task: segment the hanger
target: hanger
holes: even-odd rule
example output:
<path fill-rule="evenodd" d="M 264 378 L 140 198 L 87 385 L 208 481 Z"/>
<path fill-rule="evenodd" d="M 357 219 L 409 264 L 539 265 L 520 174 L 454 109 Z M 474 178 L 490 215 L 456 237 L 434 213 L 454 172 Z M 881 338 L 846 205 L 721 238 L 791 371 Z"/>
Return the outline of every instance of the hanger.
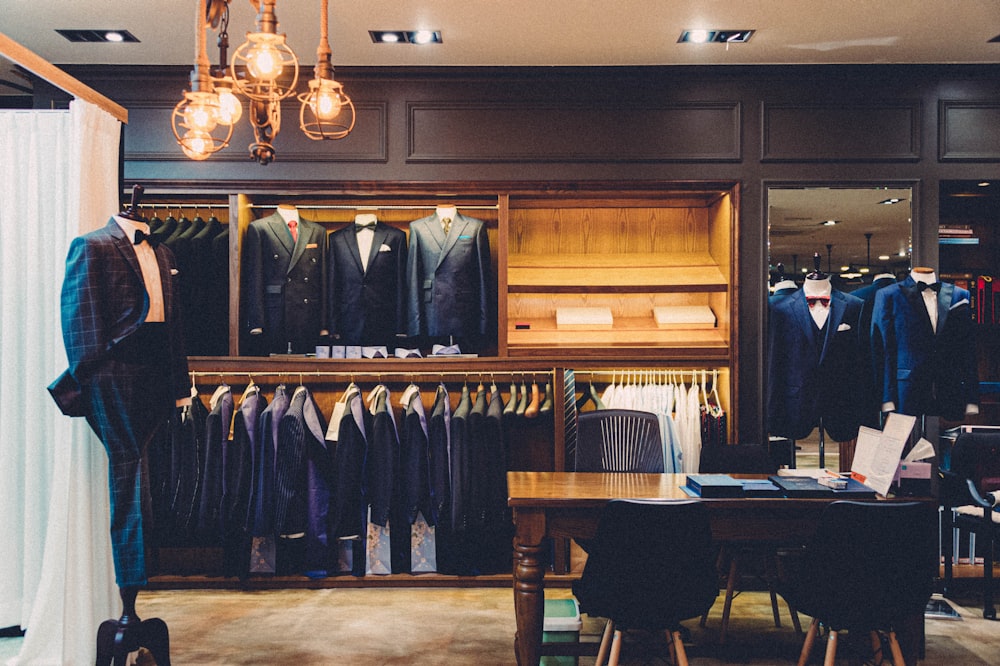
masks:
<path fill-rule="evenodd" d="M 518 392 L 516 383 L 512 380 L 510 387 L 510 397 L 508 402 L 503 411 L 504 414 L 512 414 L 516 412 L 516 410 L 518 399 Z"/>
<path fill-rule="evenodd" d="M 534 418 L 538 416 L 540 405 L 540 396 L 539 387 L 537 381 L 533 381 L 531 388 L 531 399 L 524 412 L 524 416 L 527 418 Z"/>
<path fill-rule="evenodd" d="M 553 408 L 552 386 L 549 380 L 545 385 L 545 397 L 543 402 L 539 409 L 539 413 L 546 413 L 552 410 Z"/>

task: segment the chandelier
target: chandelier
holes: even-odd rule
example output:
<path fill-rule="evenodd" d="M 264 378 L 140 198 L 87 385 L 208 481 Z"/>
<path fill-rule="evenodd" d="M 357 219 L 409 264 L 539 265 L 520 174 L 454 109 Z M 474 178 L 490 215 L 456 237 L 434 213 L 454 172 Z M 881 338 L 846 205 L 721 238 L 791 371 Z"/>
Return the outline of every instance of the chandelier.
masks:
<path fill-rule="evenodd" d="M 276 0 L 250 0 L 257 11 L 255 32 L 247 32 L 247 40 L 235 50 L 228 68 L 224 66 L 228 44 L 228 0 L 199 0 L 196 21 L 196 60 L 191 76 L 191 89 L 174 109 L 172 120 L 173 132 L 185 155 L 192 159 L 203 160 L 229 145 L 234 125 L 242 118 L 244 97 L 248 104 L 248 116 L 255 138 L 249 147 L 251 157 L 261 165 L 269 164 L 277 156 L 273 143 L 281 127 L 281 102 L 296 95 L 299 73 L 298 58 L 286 42 L 286 35 L 278 33 L 278 22 L 275 10 Z M 321 0 L 321 33 L 313 79 L 309 81 L 307 91 L 295 96 L 300 104 L 300 129 L 310 140 L 333 140 L 345 138 L 354 128 L 355 112 L 353 103 L 335 79 L 328 36 L 328 0 Z M 216 76 L 211 76 L 205 41 L 205 29 L 219 27 L 220 69 Z"/>

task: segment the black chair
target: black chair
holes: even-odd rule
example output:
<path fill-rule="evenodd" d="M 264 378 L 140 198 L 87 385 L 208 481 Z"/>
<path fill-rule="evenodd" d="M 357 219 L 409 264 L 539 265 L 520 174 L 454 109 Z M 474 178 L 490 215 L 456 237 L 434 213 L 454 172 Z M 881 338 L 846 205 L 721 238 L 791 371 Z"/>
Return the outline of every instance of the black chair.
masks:
<path fill-rule="evenodd" d="M 620 409 L 600 409 L 581 413 L 577 417 L 577 442 L 573 470 L 580 472 L 627 472 L 664 473 L 663 451 L 657 415 L 648 412 Z"/>
<path fill-rule="evenodd" d="M 941 471 L 942 479 L 940 496 L 943 509 L 942 518 L 946 535 L 943 541 L 943 552 L 946 596 L 951 590 L 952 582 L 955 538 L 948 538 L 954 532 L 956 536 L 966 533 L 977 537 L 970 546 L 969 559 L 974 563 L 976 554 L 976 540 L 983 544 L 983 617 L 992 620 L 998 619 L 993 599 L 993 564 L 995 557 L 995 544 L 1000 534 L 1000 508 L 997 503 L 1000 487 L 1000 431 L 961 431 L 952 448 L 947 468 Z"/>
<path fill-rule="evenodd" d="M 724 574 L 726 588 L 719 635 L 719 642 L 723 644 L 726 640 L 733 599 L 739 595 L 739 586 L 746 572 L 755 568 L 766 584 L 770 595 L 773 619 L 776 627 L 782 627 L 775 584 L 777 573 L 776 549 L 772 546 L 761 544 L 727 543 L 723 542 L 720 547 L 717 563 L 718 570 Z M 707 446 L 702 449 L 699 470 L 703 474 L 715 473 L 736 474 L 773 474 L 777 472 L 777 465 L 767 448 L 757 445 L 743 444 Z M 789 610 L 795 632 L 801 632 L 800 622 L 795 609 L 789 604 Z M 707 621 L 707 611 L 699 621 L 703 628 Z"/>
<path fill-rule="evenodd" d="M 666 631 L 671 654 L 677 665 L 688 664 L 681 634 L 680 621 L 701 615 L 711 606 L 718 593 L 718 583 L 713 562 L 714 553 L 707 509 L 700 501 L 619 500 L 611 500 L 603 510 L 592 549 L 580 579 L 572 587 L 580 605 L 581 612 L 608 619 L 596 663 L 602 665 L 610 650 L 611 664 L 617 664 L 620 655 L 623 629 Z"/>
<path fill-rule="evenodd" d="M 807 632 L 798 664 L 805 665 L 821 624 L 830 631 L 825 664 L 834 664 L 839 632 L 844 630 L 872 637 L 873 649 L 881 649 L 880 631 L 887 635 L 894 666 L 904 666 L 904 661 L 896 632 L 914 618 L 921 618 L 933 591 L 937 570 L 937 507 L 931 503 L 911 502 L 871 502 L 837 501 L 825 506 L 812 540 L 790 561 L 782 593 L 796 609 L 811 616 L 813 620 Z"/>

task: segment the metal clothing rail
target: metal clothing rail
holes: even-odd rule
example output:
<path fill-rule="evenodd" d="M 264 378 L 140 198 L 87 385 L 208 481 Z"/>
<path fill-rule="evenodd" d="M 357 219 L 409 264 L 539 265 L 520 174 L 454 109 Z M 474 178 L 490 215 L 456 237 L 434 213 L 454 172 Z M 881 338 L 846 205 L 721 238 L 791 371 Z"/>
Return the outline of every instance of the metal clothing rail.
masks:
<path fill-rule="evenodd" d="M 301 205 L 295 204 L 296 209 L 311 210 L 360 210 L 364 211 L 383 210 L 434 210 L 442 206 L 436 205 L 372 205 L 368 204 L 356 205 L 337 204 L 321 205 Z M 454 205 L 457 209 L 470 210 L 498 210 L 500 205 L 494 204 L 490 205 L 477 204 L 473 205 Z M 277 208 L 280 204 L 251 204 L 245 207 L 252 209 L 270 209 Z"/>
<path fill-rule="evenodd" d="M 266 377 L 284 379 L 298 377 L 301 382 L 309 378 L 324 378 L 354 381 L 359 380 L 394 381 L 388 378 L 394 378 L 398 382 L 435 382 L 445 377 L 473 380 L 495 379 L 520 380 L 532 380 L 536 377 L 554 375 L 556 370 L 552 368 L 543 370 L 463 371 L 418 372 L 396 371 L 381 372 L 368 370 L 359 372 L 351 371 L 299 371 L 295 370 L 254 372 L 250 371 L 190 371 L 189 375 L 193 383 L 199 378 L 212 378 L 239 377 L 255 381 L 259 378 Z"/>

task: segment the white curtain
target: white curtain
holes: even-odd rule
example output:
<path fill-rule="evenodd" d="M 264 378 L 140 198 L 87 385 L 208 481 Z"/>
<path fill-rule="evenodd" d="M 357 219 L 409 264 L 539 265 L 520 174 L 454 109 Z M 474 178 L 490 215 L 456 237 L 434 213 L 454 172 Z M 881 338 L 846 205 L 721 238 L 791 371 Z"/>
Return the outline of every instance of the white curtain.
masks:
<path fill-rule="evenodd" d="M 104 449 L 83 420 L 61 415 L 45 388 L 67 365 L 61 334 L 59 297 L 69 243 L 76 235 L 104 224 L 118 208 L 118 160 L 121 123 L 94 105 L 76 100 L 68 111 L 0 111 L 0 142 L 7 156 L 0 163 L 0 340 L 0 508 L 0 627 L 21 625 L 27 629 L 20 655 L 8 664 L 93 664 L 96 657 L 95 641 L 98 624 L 121 613 L 110 550 L 107 460 Z"/>

